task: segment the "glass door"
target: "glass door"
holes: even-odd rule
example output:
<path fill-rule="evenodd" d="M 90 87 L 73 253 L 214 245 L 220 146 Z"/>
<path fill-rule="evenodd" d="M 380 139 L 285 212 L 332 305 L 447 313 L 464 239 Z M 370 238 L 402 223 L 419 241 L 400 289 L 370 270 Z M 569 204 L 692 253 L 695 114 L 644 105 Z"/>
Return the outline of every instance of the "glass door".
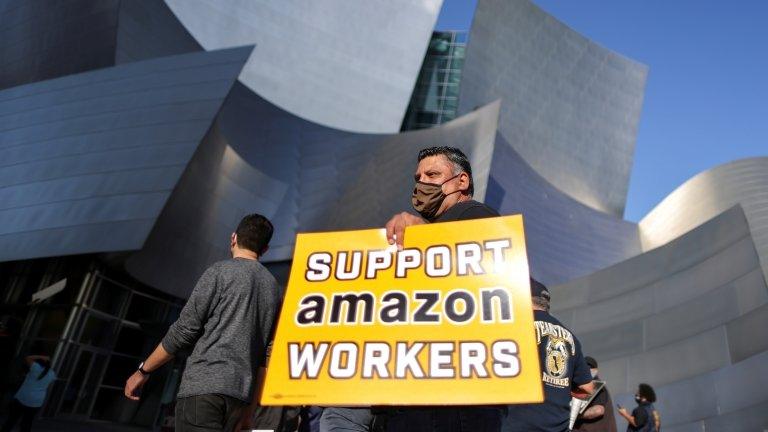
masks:
<path fill-rule="evenodd" d="M 90 412 L 95 401 L 95 397 L 105 369 L 107 356 L 97 351 L 84 346 L 79 346 L 77 357 L 72 372 L 58 408 L 57 415 L 75 419 L 86 419 L 90 417 Z"/>

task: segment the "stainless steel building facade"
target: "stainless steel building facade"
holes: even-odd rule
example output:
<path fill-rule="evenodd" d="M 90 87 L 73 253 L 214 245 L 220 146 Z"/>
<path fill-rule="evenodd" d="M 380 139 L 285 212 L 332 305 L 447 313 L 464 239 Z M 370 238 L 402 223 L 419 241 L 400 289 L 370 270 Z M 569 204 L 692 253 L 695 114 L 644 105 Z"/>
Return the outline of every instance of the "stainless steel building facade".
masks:
<path fill-rule="evenodd" d="M 616 400 L 626 401 L 639 381 L 657 386 L 665 431 L 748 430 L 768 427 L 768 394 L 761 384 L 768 354 L 766 266 L 768 262 L 768 158 L 744 159 L 709 170 L 684 183 L 638 224 L 622 220 L 647 68 L 589 41 L 526 0 L 480 0 L 469 37 L 455 120 L 428 129 L 398 133 L 430 39 L 441 1 L 324 2 L 323 10 L 314 2 L 103 1 L 73 0 L 65 11 L 41 1 L 12 0 L 0 3 L 0 284 L 2 335 L 4 365 L 13 365 L 13 358 L 36 348 L 54 353 L 59 378 L 46 405 L 45 415 L 152 425 L 162 421 L 164 405 L 171 402 L 180 364 L 169 367 L 142 406 L 119 398 L 120 380 L 156 342 L 207 264 L 227 256 L 227 235 L 244 214 L 257 211 L 276 221 L 276 234 L 264 261 L 280 278 L 288 271 L 296 232 L 381 226 L 392 213 L 408 209 L 416 151 L 431 145 L 462 147 L 473 163 L 477 198 L 507 214 L 524 214 L 531 273 L 551 286 L 555 311 L 581 338 L 586 351 L 596 356 Z M 66 277 L 66 289 L 40 305 L 27 306 L 30 294 Z"/>

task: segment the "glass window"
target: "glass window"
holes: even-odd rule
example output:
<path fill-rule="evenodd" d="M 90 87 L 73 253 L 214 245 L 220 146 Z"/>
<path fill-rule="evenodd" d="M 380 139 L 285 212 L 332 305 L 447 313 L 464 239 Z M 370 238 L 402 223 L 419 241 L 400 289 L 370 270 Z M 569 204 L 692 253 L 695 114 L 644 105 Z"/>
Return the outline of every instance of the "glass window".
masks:
<path fill-rule="evenodd" d="M 420 112 L 416 114 L 416 119 L 417 123 L 426 124 L 434 124 L 437 120 L 437 114 L 429 112 Z"/>
<path fill-rule="evenodd" d="M 61 405 L 60 412 L 65 413 L 70 413 L 72 412 L 79 397 L 79 390 L 89 368 L 92 353 L 88 351 L 81 351 L 80 355 L 78 359 L 72 376 L 64 393 Z"/>
<path fill-rule="evenodd" d="M 89 313 L 84 318 L 82 330 L 80 338 L 81 343 L 95 347 L 110 349 L 114 342 L 114 338 L 116 327 L 116 322 L 105 318 L 99 317 Z"/>
<path fill-rule="evenodd" d="M 449 86 L 445 86 L 445 93 L 444 93 L 446 97 L 454 97 L 454 98 L 458 97 L 459 93 L 459 87 L 455 85 L 447 85 Z"/>
<path fill-rule="evenodd" d="M 128 290 L 103 278 L 99 278 L 98 287 L 95 299 L 91 303 L 92 307 L 108 314 L 119 317 L 124 304 L 127 302 L 129 294 Z"/>
<path fill-rule="evenodd" d="M 38 308 L 31 328 L 29 334 L 36 338 L 49 339 L 59 339 L 62 335 L 64 329 L 69 315 L 70 308 L 62 309 L 48 309 Z"/>
<path fill-rule="evenodd" d="M 76 414 L 83 415 L 88 415 L 93 399 L 96 395 L 99 383 L 106 364 L 106 355 L 99 354 L 95 354 L 86 380 L 80 391 L 79 400 L 76 410 Z M 123 377 L 127 378 L 128 374 Z"/>
<path fill-rule="evenodd" d="M 119 355 L 112 355 L 109 360 L 107 367 L 108 372 L 104 377 L 102 385 L 104 385 L 120 387 L 125 385 L 125 380 L 137 370 L 140 360 L 136 358 L 127 357 Z"/>
<path fill-rule="evenodd" d="M 146 355 L 153 347 L 153 339 L 139 329 L 133 328 L 129 326 L 123 325 L 120 329 L 114 349 L 115 352 L 117 352 L 138 357 Z M 162 327 L 167 330 L 165 326 Z"/>
<path fill-rule="evenodd" d="M 91 417 L 95 419 L 126 423 L 131 421 L 139 405 L 139 402 L 135 402 L 128 399 L 123 395 L 123 390 L 119 389 L 106 388 L 102 387 L 99 390 L 93 409 Z"/>
<path fill-rule="evenodd" d="M 456 111 L 458 102 L 457 103 L 457 99 L 456 99 L 450 98 L 452 99 L 446 99 L 443 104 L 443 110 L 448 111 Z"/>
<path fill-rule="evenodd" d="M 43 415 L 48 417 L 55 416 L 56 412 L 55 411 L 59 401 L 61 400 L 67 387 L 67 382 L 62 380 L 57 379 L 51 384 L 50 391 L 50 395 L 47 402 L 44 407 Z"/>
<path fill-rule="evenodd" d="M 155 322 L 162 321 L 164 317 L 166 308 L 165 304 L 155 299 L 134 293 L 131 298 L 131 302 L 125 317 L 126 320 L 137 322 L 147 322 L 145 321 Z"/>

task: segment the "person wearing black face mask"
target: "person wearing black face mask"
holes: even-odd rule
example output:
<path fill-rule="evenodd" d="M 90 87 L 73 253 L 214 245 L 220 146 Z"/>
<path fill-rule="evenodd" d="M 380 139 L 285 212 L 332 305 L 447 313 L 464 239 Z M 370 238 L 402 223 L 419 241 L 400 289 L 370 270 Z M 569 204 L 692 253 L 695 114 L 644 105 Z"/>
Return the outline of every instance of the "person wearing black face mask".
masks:
<path fill-rule="evenodd" d="M 405 212 L 393 216 L 386 225 L 387 237 L 390 244 L 396 244 L 402 249 L 406 227 L 413 225 L 485 218 L 499 216 L 498 212 L 484 204 L 473 200 L 474 187 L 471 166 L 467 157 L 461 150 L 450 147 L 432 147 L 421 150 L 418 155 L 418 163 L 414 177 L 415 185 L 411 196 L 412 206 L 420 216 Z M 375 431 L 417 432 L 440 432 L 444 431 L 457 432 L 496 432 L 500 430 L 503 417 L 502 407 L 486 406 L 462 406 L 458 407 L 396 407 L 376 416 L 376 423 L 387 423 L 375 425 Z"/>
<path fill-rule="evenodd" d="M 411 199 L 413 208 L 418 212 L 419 216 L 407 212 L 403 212 L 393 216 L 386 224 L 387 237 L 390 244 L 397 244 L 398 248 L 402 248 L 406 226 L 422 224 L 474 219 L 499 216 L 498 212 L 484 204 L 473 200 L 474 186 L 471 166 L 468 159 L 461 150 L 450 147 L 431 147 L 420 151 L 417 158 L 418 164 L 414 176 L 415 184 Z"/>
<path fill-rule="evenodd" d="M 627 432 L 660 432 L 660 418 L 652 403 L 656 402 L 655 390 L 648 384 L 643 383 L 639 385 L 637 393 L 635 395 L 635 400 L 638 406 L 633 410 L 631 416 L 625 408 L 620 407 L 618 411 L 621 416 L 628 421 Z"/>

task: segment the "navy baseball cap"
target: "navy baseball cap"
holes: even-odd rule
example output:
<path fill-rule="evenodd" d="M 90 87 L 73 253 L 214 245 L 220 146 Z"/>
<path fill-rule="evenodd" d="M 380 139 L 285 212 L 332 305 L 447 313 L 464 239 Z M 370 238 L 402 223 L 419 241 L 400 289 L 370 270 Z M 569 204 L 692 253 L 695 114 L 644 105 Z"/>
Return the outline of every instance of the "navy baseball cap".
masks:
<path fill-rule="evenodd" d="M 548 299 L 552 299 L 549 292 L 545 285 L 536 280 L 531 277 L 530 280 L 531 289 L 531 293 L 532 297 L 542 297 Z"/>

